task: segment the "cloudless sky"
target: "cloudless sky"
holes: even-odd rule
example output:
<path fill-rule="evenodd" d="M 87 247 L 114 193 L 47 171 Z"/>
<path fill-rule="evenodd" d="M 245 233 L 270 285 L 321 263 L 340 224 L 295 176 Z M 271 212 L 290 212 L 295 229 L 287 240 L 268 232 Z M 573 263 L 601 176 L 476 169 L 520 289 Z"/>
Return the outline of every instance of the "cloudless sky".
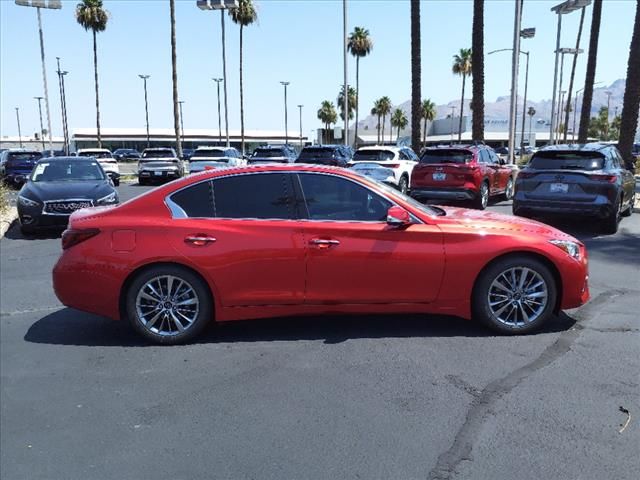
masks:
<path fill-rule="evenodd" d="M 284 129 L 282 79 L 292 82 L 288 88 L 289 133 L 298 132 L 298 104 L 303 104 L 303 133 L 322 127 L 315 116 L 322 100 L 335 100 L 342 81 L 342 0 L 257 0 L 259 23 L 244 29 L 245 129 Z M 157 0 L 104 0 L 104 7 L 111 13 L 107 30 L 98 35 L 101 117 L 102 127 L 144 127 L 144 100 L 141 73 L 152 75 L 148 82 L 151 128 L 173 127 L 169 2 Z M 410 5 L 408 0 L 348 0 L 348 32 L 358 25 L 369 29 L 374 45 L 372 53 L 360 61 L 360 119 L 367 115 L 375 99 L 387 94 L 395 105 L 410 99 Z M 22 135 L 31 135 L 39 129 L 36 97 L 43 94 L 36 9 L 14 5 L 14 0 L 0 0 L 0 135 L 18 135 L 14 107 L 20 107 Z M 184 128 L 211 128 L 217 130 L 217 95 L 212 77 L 222 76 L 220 12 L 198 10 L 195 0 L 176 0 L 179 95 L 184 102 Z M 64 1 L 62 10 L 42 10 L 53 135 L 61 135 L 60 103 L 55 57 L 61 57 L 63 70 L 70 71 L 66 78 L 67 106 L 70 128 L 96 127 L 91 35 L 77 24 L 74 17 L 75 2 Z M 429 0 L 421 2 L 422 94 L 439 104 L 460 98 L 461 79 L 451 73 L 452 56 L 462 47 L 470 47 L 473 4 L 471 0 Z M 522 40 L 522 50 L 531 50 L 529 98 L 537 101 L 551 97 L 557 17 L 549 9 L 560 1 L 524 0 L 523 27 L 537 27 L 536 38 Z M 637 0 L 604 0 L 596 79 L 607 85 L 625 76 Z M 514 0 L 486 0 L 485 5 L 485 52 L 512 46 Z M 239 129 L 239 27 L 226 18 L 227 62 L 230 129 Z M 485 100 L 490 101 L 510 93 L 511 54 L 506 52 L 485 56 Z M 563 16 L 562 47 L 575 47 L 580 11 Z M 577 88 L 583 88 L 592 11 L 588 6 L 581 45 L 586 50 L 577 63 Z M 355 59 L 349 58 L 349 80 L 355 86 Z M 467 98 L 471 97 L 471 82 L 467 82 Z M 520 91 L 525 74 L 522 64 Z"/>

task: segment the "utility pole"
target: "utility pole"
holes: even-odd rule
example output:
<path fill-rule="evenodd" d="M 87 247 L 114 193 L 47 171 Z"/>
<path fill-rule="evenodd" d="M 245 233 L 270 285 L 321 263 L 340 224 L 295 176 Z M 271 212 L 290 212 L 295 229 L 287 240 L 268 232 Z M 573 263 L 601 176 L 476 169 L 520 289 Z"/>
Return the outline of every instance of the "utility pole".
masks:
<path fill-rule="evenodd" d="M 344 90 L 344 136 L 343 140 L 346 147 L 348 144 L 348 71 L 348 44 L 347 21 L 347 0 L 343 0 L 343 58 L 344 78 L 344 82 L 343 86 Z"/>
<path fill-rule="evenodd" d="M 287 86 L 291 83 L 287 81 L 282 81 L 280 82 L 284 87 L 284 109 L 285 131 L 285 144 L 289 145 L 288 144 L 288 128 L 287 107 Z"/>
<path fill-rule="evenodd" d="M 516 128 L 517 89 L 520 48 L 521 24 L 521 14 L 522 0 L 515 0 L 515 10 L 514 21 L 513 42 L 512 61 L 511 86 L 509 127 L 508 146 L 508 163 L 513 165 L 514 161 L 515 138 Z"/>
<path fill-rule="evenodd" d="M 212 78 L 213 81 L 216 82 L 217 86 L 217 99 L 218 115 L 219 137 L 219 143 L 222 144 L 221 122 L 221 113 L 220 92 L 220 84 L 223 80 L 223 78 Z"/>
<path fill-rule="evenodd" d="M 43 97 L 32 97 L 38 101 L 38 105 L 40 122 L 40 134 L 42 145 L 42 151 L 44 152 L 46 147 L 45 146 L 44 133 L 44 129 L 42 115 L 41 100 L 42 102 Z"/>
<path fill-rule="evenodd" d="M 19 107 L 15 107 L 17 122 L 18 131 L 19 143 L 20 148 L 22 148 L 23 147 L 22 140 L 21 130 L 19 112 Z"/>
<path fill-rule="evenodd" d="M 60 66 L 60 57 L 56 57 L 58 69 L 57 71 L 59 82 L 60 95 L 61 107 L 62 121 L 64 144 L 64 149 L 65 155 L 69 155 L 69 141 L 67 120 L 66 107 L 66 101 L 64 87 L 64 76 L 69 72 L 65 71 L 61 71 Z"/>
<path fill-rule="evenodd" d="M 148 104 L 147 85 L 147 81 L 150 77 L 150 75 L 139 74 L 138 76 L 143 80 L 144 88 L 145 109 L 146 125 L 146 132 L 147 148 L 151 147 L 150 146 L 150 134 L 149 125 Z"/>
<path fill-rule="evenodd" d="M 297 105 L 299 109 L 299 120 L 300 140 L 300 146 L 301 150 L 303 148 L 302 133 L 302 109 L 304 105 L 300 104 L 298 105 Z"/>

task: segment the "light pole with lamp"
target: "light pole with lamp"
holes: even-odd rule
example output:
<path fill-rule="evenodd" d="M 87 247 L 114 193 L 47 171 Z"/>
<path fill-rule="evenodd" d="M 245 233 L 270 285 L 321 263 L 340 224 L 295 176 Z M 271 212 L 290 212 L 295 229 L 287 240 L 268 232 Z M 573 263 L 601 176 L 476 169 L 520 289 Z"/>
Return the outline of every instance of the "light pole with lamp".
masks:
<path fill-rule="evenodd" d="M 180 120 L 181 140 L 181 149 L 183 152 L 184 144 L 184 133 L 183 114 L 183 110 L 182 105 L 186 102 L 184 101 L 178 101 L 180 116 Z"/>
<path fill-rule="evenodd" d="M 42 150 L 44 153 L 45 149 L 45 146 L 44 131 L 42 115 L 41 101 L 43 100 L 43 97 L 32 97 L 38 101 L 39 116 L 40 122 L 40 134 L 42 145 Z"/>
<path fill-rule="evenodd" d="M 556 96 L 558 88 L 558 66 L 560 50 L 561 29 L 562 15 L 578 10 L 591 4 L 591 0 L 567 0 L 551 8 L 551 11 L 557 14 L 558 19 L 556 39 L 555 58 L 554 77 L 551 109 L 550 134 L 549 143 L 552 144 L 554 140 L 555 126 L 556 128 L 555 121 Z"/>
<path fill-rule="evenodd" d="M 291 83 L 287 81 L 281 81 L 280 84 L 284 86 L 284 109 L 285 131 L 285 144 L 289 145 L 288 144 L 288 132 L 287 101 L 287 86 Z"/>
<path fill-rule="evenodd" d="M 150 77 L 150 75 L 139 74 L 138 76 L 143 80 L 144 90 L 145 107 L 146 127 L 146 132 L 147 148 L 151 147 L 150 146 L 149 120 L 148 109 L 147 81 Z M 182 118 L 182 113 L 180 115 Z"/>
<path fill-rule="evenodd" d="M 299 109 L 299 120 L 300 140 L 300 147 L 302 150 L 303 145 L 302 138 L 302 109 L 304 105 L 300 104 L 298 105 L 297 105 Z"/>
<path fill-rule="evenodd" d="M 521 18 L 522 0 L 515 0 L 515 8 L 513 38 L 512 61 L 510 104 L 509 124 L 508 145 L 508 163 L 513 165 L 514 159 L 516 120 L 517 84 L 518 80 L 520 40 L 522 34 L 521 29 Z"/>
<path fill-rule="evenodd" d="M 347 22 L 347 0 L 343 0 L 343 69 L 344 77 L 343 81 L 344 95 L 343 103 L 344 107 L 344 135 L 343 142 L 346 147 L 348 144 L 348 123 L 349 119 L 348 98 L 348 56 L 348 45 Z"/>
<path fill-rule="evenodd" d="M 584 52 L 582 49 L 568 48 L 561 48 L 560 51 L 561 57 L 560 76 L 558 88 L 559 88 L 558 96 L 560 97 L 562 90 L 563 80 L 563 76 L 564 58 L 565 54 L 571 54 L 575 56 Z M 557 118 L 556 121 L 558 136 L 555 140 L 555 143 L 558 143 L 561 133 L 559 128 L 562 117 L 562 107 L 564 104 L 561 100 L 558 106 Z"/>
<path fill-rule="evenodd" d="M 19 107 L 15 107 L 17 123 L 18 131 L 19 145 L 21 149 L 23 147 L 22 140 L 21 131 L 20 120 L 19 111 Z"/>
<path fill-rule="evenodd" d="M 228 115 L 227 79 L 226 70 L 226 54 L 225 31 L 225 25 L 224 16 L 225 10 L 236 8 L 239 7 L 238 0 L 197 0 L 197 6 L 202 10 L 220 10 L 221 14 L 221 25 L 222 47 L 223 75 L 224 104 L 225 112 L 226 148 L 230 146 L 229 138 Z"/>
<path fill-rule="evenodd" d="M 220 145 L 222 143 L 221 122 L 221 114 L 220 93 L 220 84 L 223 80 L 223 78 L 212 78 L 213 81 L 216 82 L 217 86 L 217 97 L 218 115 L 219 137 L 219 141 Z"/>
<path fill-rule="evenodd" d="M 69 73 L 66 71 L 61 71 L 60 66 L 60 57 L 56 57 L 58 69 L 57 72 L 59 81 L 59 85 L 61 106 L 62 121 L 64 144 L 64 151 L 67 156 L 69 152 L 69 142 L 67 121 L 66 106 L 66 101 L 64 87 L 64 76 Z"/>

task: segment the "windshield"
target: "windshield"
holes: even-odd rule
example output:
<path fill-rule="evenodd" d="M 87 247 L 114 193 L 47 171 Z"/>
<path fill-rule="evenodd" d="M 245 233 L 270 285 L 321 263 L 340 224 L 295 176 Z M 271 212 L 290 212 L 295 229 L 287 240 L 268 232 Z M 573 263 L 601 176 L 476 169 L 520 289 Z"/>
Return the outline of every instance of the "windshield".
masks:
<path fill-rule="evenodd" d="M 200 160 L 198 159 L 215 158 L 221 158 L 221 161 L 228 161 L 222 157 L 226 157 L 226 152 L 223 150 L 216 150 L 212 149 L 210 150 L 196 150 L 191 157 L 191 162 Z"/>
<path fill-rule="evenodd" d="M 9 161 L 18 161 L 39 160 L 42 156 L 41 152 L 16 152 L 14 153 L 9 153 L 7 159 Z"/>
<path fill-rule="evenodd" d="M 58 160 L 50 162 L 40 161 L 34 169 L 30 177 L 32 182 L 52 182 L 75 181 L 97 181 L 105 179 L 102 169 L 96 161 L 71 161 Z"/>
<path fill-rule="evenodd" d="M 92 157 L 98 159 L 106 158 L 110 159 L 113 158 L 111 153 L 110 152 L 100 151 L 85 151 L 83 152 L 79 152 L 76 156 L 83 157 Z"/>
<path fill-rule="evenodd" d="M 375 162 L 380 161 L 385 161 L 393 159 L 394 155 L 393 151 L 385 150 L 360 150 L 356 151 L 353 157 L 353 161 L 371 161 Z"/>
<path fill-rule="evenodd" d="M 420 159 L 420 163 L 429 164 L 440 164 L 445 163 L 464 164 L 470 161 L 473 157 L 471 152 L 464 150 L 457 150 L 443 149 L 441 150 L 427 150 Z"/>
<path fill-rule="evenodd" d="M 151 151 L 145 150 L 142 154 L 141 158 L 175 158 L 175 153 L 171 150 L 153 150 Z"/>
<path fill-rule="evenodd" d="M 530 169 L 556 169 L 579 170 L 599 170 L 603 168 L 604 162 L 604 157 L 595 152 L 563 152 L 551 151 L 549 152 L 539 152 L 535 154 L 526 167 Z"/>
<path fill-rule="evenodd" d="M 301 152 L 298 160 L 309 159 L 319 159 L 317 158 L 331 159 L 335 157 L 335 150 L 328 148 L 304 148 Z"/>
<path fill-rule="evenodd" d="M 263 149 L 257 148 L 253 153 L 252 157 L 271 158 L 280 157 L 284 157 L 286 156 L 283 150 L 279 149 Z"/>

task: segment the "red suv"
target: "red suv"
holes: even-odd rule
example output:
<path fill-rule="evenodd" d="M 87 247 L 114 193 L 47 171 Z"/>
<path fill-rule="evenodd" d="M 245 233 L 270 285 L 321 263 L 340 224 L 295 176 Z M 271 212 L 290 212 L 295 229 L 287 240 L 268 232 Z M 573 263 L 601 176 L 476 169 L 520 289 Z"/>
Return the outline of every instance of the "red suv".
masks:
<path fill-rule="evenodd" d="M 461 146 L 427 148 L 423 153 L 418 164 L 414 168 L 411 180 L 410 195 L 420 201 L 434 200 L 465 201 L 472 201 L 475 207 L 479 209 L 485 209 L 491 196 L 503 195 L 505 199 L 511 199 L 513 192 L 515 171 L 497 156 L 491 148 L 483 145 L 475 146 Z"/>

